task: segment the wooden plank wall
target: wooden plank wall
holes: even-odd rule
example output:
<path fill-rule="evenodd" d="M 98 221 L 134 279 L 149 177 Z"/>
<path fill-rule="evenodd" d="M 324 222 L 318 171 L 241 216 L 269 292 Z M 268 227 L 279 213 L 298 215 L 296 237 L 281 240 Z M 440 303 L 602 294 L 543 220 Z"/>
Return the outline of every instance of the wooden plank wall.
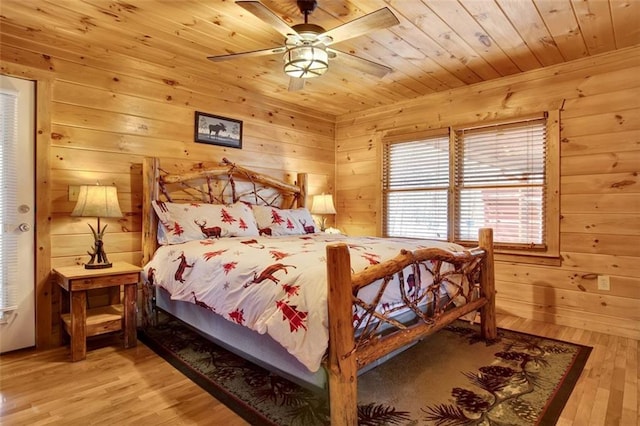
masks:
<path fill-rule="evenodd" d="M 640 339 L 640 187 L 638 175 L 640 166 L 640 46 L 616 52 L 427 96 L 388 107 L 338 117 L 336 135 L 336 204 L 339 228 L 351 235 L 369 235 L 380 233 L 380 136 L 383 132 L 420 130 L 506 118 L 561 107 L 560 248 L 562 261 L 560 267 L 498 261 L 496 268 L 498 310 L 522 317 Z M 597 290 L 598 274 L 611 276 L 611 291 Z"/>
<path fill-rule="evenodd" d="M 426 129 L 523 114 L 564 105 L 562 115 L 561 194 L 561 266 L 528 265 L 504 262 L 497 264 L 498 308 L 515 315 L 639 338 L 640 234 L 638 168 L 640 163 L 638 101 L 640 49 L 633 48 L 437 94 L 383 108 L 337 117 L 315 113 L 292 105 L 261 99 L 238 89 L 219 86 L 216 81 L 191 78 L 173 67 L 132 60 L 112 52 L 90 58 L 76 56 L 55 44 L 3 34 L 0 47 L 1 73 L 45 78 L 51 100 L 38 108 L 46 110 L 51 119 L 40 127 L 47 130 L 48 145 L 39 149 L 51 154 L 37 162 L 40 167 L 49 167 L 50 179 L 40 185 L 50 188 L 50 206 L 36 205 L 42 219 L 40 229 L 50 228 L 50 250 L 40 247 L 52 267 L 82 262 L 92 241 L 85 219 L 68 217 L 74 203 L 68 197 L 69 186 L 97 182 L 117 185 L 124 219 L 109 220 L 105 246 L 111 260 L 140 261 L 140 205 L 141 175 L 138 165 L 144 155 L 185 161 L 216 161 L 223 157 L 267 173 L 292 176 L 299 171 L 310 172 L 310 194 L 337 190 L 338 226 L 351 235 L 376 234 L 379 228 L 379 132 L 390 129 Z M 244 146 L 242 151 L 193 143 L 193 115 L 196 110 L 244 120 Z M 38 289 L 38 311 L 39 342 L 53 341 L 57 308 L 49 286 Z M 611 292 L 596 290 L 596 275 L 611 275 Z"/>
<path fill-rule="evenodd" d="M 89 259 L 87 253 L 94 241 L 87 223 L 95 224 L 95 219 L 73 218 L 69 216 L 75 204 L 69 197 L 69 187 L 97 183 L 117 185 L 120 205 L 125 216 L 121 219 L 105 219 L 101 222 L 108 225 L 104 242 L 109 261 L 141 262 L 141 164 L 143 156 L 157 156 L 180 163 L 219 162 L 223 157 L 266 174 L 293 180 L 298 172 L 309 172 L 309 194 L 332 193 L 334 184 L 335 151 L 334 142 L 335 117 L 306 110 L 300 107 L 267 100 L 242 91 L 220 86 L 213 80 L 195 80 L 171 66 L 163 67 L 140 60 L 136 62 L 115 53 L 95 58 L 77 57 L 56 46 L 3 34 L 0 49 L 0 71 L 5 74 L 47 81 L 51 88 L 47 107 L 51 130 L 38 149 L 43 158 L 37 165 L 50 169 L 50 200 L 40 200 L 36 208 L 39 212 L 49 211 L 40 224 L 40 230 L 50 226 L 50 252 L 42 249 L 51 267 L 78 264 Z M 242 120 L 244 133 L 242 150 L 194 143 L 194 114 L 195 110 Z M 44 347 L 57 343 L 57 297 L 46 277 L 48 267 L 38 285 L 38 345 Z"/>

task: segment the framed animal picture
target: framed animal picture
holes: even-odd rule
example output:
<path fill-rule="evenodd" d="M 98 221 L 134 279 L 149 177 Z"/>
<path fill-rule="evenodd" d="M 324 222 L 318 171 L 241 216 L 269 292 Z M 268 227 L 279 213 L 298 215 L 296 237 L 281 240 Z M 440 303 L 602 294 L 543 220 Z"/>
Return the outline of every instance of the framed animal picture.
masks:
<path fill-rule="evenodd" d="M 242 149 L 242 129 L 243 125 L 242 121 L 196 111 L 195 114 L 195 142 L 217 145 Z"/>

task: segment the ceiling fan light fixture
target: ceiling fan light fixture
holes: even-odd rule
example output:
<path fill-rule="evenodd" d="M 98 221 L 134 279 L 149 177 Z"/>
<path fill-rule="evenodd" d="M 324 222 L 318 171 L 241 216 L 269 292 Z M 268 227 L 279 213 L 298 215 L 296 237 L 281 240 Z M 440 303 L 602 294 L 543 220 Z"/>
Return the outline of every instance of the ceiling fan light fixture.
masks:
<path fill-rule="evenodd" d="M 393 70 L 388 67 L 352 54 L 335 50 L 329 46 L 363 35 L 370 31 L 386 28 L 401 23 L 387 6 L 342 24 L 327 31 L 323 27 L 308 22 L 309 16 L 317 6 L 317 0 L 297 0 L 297 4 L 300 11 L 304 16 L 304 23 L 291 26 L 269 8 L 257 0 L 237 0 L 236 4 L 271 26 L 278 32 L 285 37 L 284 45 L 265 49 L 226 54 L 206 57 L 211 61 L 216 62 L 234 58 L 253 57 L 283 53 L 284 71 L 289 78 L 289 91 L 300 90 L 304 85 L 304 79 L 321 76 L 327 71 L 329 59 L 341 58 L 354 68 L 360 71 L 379 77 L 383 77 Z"/>
<path fill-rule="evenodd" d="M 319 76 L 325 73 L 328 68 L 328 54 L 324 45 L 319 45 L 315 46 L 309 45 L 303 45 L 292 47 L 288 49 L 284 56 L 284 72 L 289 76 L 295 78 L 311 78 Z"/>

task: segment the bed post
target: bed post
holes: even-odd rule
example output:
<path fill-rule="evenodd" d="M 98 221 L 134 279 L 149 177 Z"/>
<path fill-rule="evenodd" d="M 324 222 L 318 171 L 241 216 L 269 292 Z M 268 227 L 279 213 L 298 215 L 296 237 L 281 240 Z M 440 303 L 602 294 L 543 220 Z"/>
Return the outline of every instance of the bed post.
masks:
<path fill-rule="evenodd" d="M 301 208 L 302 207 L 306 207 L 306 201 L 308 186 L 307 173 L 297 173 L 297 181 L 296 183 L 300 190 L 300 193 L 297 200 L 297 207 Z"/>
<path fill-rule="evenodd" d="M 344 244 L 329 244 L 326 249 L 327 257 L 328 297 L 329 338 L 328 359 L 329 391 L 330 412 L 332 425 L 354 426 L 358 424 L 357 407 L 357 370 L 356 357 L 354 349 L 354 335 L 352 313 L 352 287 L 350 257 L 348 247 Z"/>
<path fill-rule="evenodd" d="M 143 256 L 142 261 L 143 265 L 149 262 L 154 253 L 157 248 L 157 219 L 151 203 L 153 200 L 158 198 L 158 188 L 157 184 L 158 172 L 158 158 L 147 158 L 143 159 L 143 188 L 142 211 L 143 218 L 142 243 Z"/>
<path fill-rule="evenodd" d="M 481 285 L 484 295 L 487 299 L 487 303 L 481 308 L 481 333 L 484 340 L 497 340 L 497 335 L 495 297 L 494 257 L 493 250 L 493 229 L 489 228 L 481 228 L 479 231 L 479 245 L 485 252 L 481 273 Z"/>
<path fill-rule="evenodd" d="M 157 248 L 157 218 L 152 206 L 151 201 L 158 198 L 158 186 L 157 181 L 159 174 L 159 163 L 157 158 L 150 158 L 146 157 L 143 161 L 143 188 L 142 211 L 143 220 L 142 237 L 142 249 L 143 253 L 142 262 L 143 266 L 150 261 Z M 141 313 L 141 321 L 144 328 L 153 322 L 152 314 L 154 293 L 152 288 L 143 284 L 142 288 Z"/>

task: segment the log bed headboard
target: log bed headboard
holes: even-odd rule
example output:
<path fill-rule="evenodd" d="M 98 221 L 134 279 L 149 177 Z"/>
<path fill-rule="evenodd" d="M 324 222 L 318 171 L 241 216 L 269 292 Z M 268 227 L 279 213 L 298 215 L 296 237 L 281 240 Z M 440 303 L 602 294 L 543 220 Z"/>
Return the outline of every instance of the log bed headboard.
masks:
<path fill-rule="evenodd" d="M 143 197 L 142 204 L 143 224 L 142 235 L 143 265 L 150 261 L 158 247 L 157 238 L 158 219 L 152 207 L 151 200 L 159 200 L 177 202 L 201 202 L 219 204 L 231 204 L 238 201 L 286 208 L 305 207 L 307 192 L 307 173 L 297 173 L 295 184 L 289 184 L 275 178 L 241 167 L 225 158 L 216 166 L 195 168 L 181 173 L 170 173 L 162 167 L 158 158 L 145 158 L 143 164 Z"/>

